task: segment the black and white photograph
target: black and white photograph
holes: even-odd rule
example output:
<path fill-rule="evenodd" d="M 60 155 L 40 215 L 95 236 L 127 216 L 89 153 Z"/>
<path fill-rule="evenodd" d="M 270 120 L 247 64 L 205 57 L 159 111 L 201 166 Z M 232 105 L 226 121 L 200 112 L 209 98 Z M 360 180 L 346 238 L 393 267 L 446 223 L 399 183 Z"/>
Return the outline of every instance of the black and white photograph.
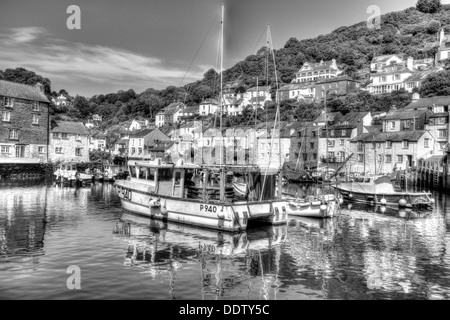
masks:
<path fill-rule="evenodd" d="M 0 0 L 0 300 L 140 300 L 163 301 L 168 316 L 208 318 L 239 316 L 281 317 L 284 302 L 311 300 L 450 300 L 450 0 L 286 0 L 272 1 L 250 0 Z"/>

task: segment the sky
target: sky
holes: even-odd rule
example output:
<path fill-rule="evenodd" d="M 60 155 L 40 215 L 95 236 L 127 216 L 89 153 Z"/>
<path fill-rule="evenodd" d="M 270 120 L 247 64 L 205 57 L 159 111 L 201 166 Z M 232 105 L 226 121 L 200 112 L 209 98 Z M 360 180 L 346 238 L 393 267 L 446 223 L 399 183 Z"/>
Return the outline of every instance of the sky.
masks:
<path fill-rule="evenodd" d="M 274 49 L 281 48 L 289 38 L 305 39 L 328 33 L 342 26 L 346 26 L 367 20 L 371 13 L 367 13 L 368 6 L 379 5 L 382 14 L 415 6 L 416 0 L 341 0 L 337 1 L 323 0 L 279 0 L 275 1 L 253 0 L 132 0 L 128 1 L 108 0 L 0 0 L 0 69 L 23 67 L 50 79 L 52 83 L 52 90 L 66 89 L 73 97 L 78 94 L 89 97 L 96 94 L 103 94 L 132 89 L 139 93 L 149 88 L 163 89 L 170 85 L 181 86 L 200 79 L 209 68 L 219 69 L 218 56 L 218 42 L 220 38 L 220 13 L 222 2 L 225 6 L 224 23 L 224 70 L 264 46 L 266 27 L 270 25 Z M 70 5 L 77 5 L 81 12 L 81 30 L 71 30 L 66 27 L 71 14 L 66 11 Z M 443 0 L 442 3 L 450 3 L 450 0 Z"/>

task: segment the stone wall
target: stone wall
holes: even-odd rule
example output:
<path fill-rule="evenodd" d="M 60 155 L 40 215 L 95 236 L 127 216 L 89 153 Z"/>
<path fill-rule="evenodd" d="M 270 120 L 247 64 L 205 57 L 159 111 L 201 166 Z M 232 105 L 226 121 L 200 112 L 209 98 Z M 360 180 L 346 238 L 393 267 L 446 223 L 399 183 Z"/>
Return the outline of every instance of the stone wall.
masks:
<path fill-rule="evenodd" d="M 45 179 L 43 178 L 52 179 L 54 169 L 52 164 L 0 164 L 0 180 L 28 180 Z"/>

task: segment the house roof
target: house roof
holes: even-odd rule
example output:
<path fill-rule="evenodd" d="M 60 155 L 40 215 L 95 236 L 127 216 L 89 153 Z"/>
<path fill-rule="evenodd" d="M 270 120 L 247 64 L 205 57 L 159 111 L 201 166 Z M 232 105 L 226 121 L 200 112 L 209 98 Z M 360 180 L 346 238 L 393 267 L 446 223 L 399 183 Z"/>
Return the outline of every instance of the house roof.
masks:
<path fill-rule="evenodd" d="M 317 84 L 329 83 L 345 81 L 358 82 L 358 81 L 353 79 L 348 76 L 341 76 L 343 77 L 338 77 L 328 78 L 318 81 Z"/>
<path fill-rule="evenodd" d="M 349 125 L 352 124 L 357 124 L 370 112 L 350 112 L 340 119 L 339 120 L 339 124 L 344 124 L 346 121 Z"/>
<path fill-rule="evenodd" d="M 390 132 L 370 133 L 366 133 L 352 139 L 351 141 L 354 142 L 362 141 L 365 142 L 386 142 L 384 141 L 400 142 L 404 140 L 411 141 L 418 141 L 427 131 L 399 131 L 397 132 Z"/>
<path fill-rule="evenodd" d="M 339 112 L 334 112 L 330 113 L 322 113 L 319 117 L 314 120 L 315 123 L 321 122 L 325 122 L 326 120 L 330 121 L 334 121 L 336 117 L 342 117 L 342 114 Z"/>
<path fill-rule="evenodd" d="M 183 109 L 181 113 L 197 113 L 199 112 L 199 108 L 198 106 L 194 106 L 192 107 L 188 107 L 184 109 Z"/>
<path fill-rule="evenodd" d="M 145 130 L 141 130 L 135 133 L 130 135 L 131 138 L 141 138 L 146 136 L 155 130 L 151 129 L 143 129 Z"/>
<path fill-rule="evenodd" d="M 0 96 L 3 96 L 28 100 L 42 102 L 47 103 L 51 102 L 47 98 L 44 93 L 40 91 L 37 87 L 8 81 L 0 80 Z"/>
<path fill-rule="evenodd" d="M 52 127 L 51 132 L 58 133 L 68 133 L 72 134 L 89 135 L 89 133 L 83 123 L 79 122 L 67 122 L 53 121 L 52 123 Z"/>
<path fill-rule="evenodd" d="M 313 70 L 314 71 L 325 69 L 330 69 L 332 64 L 335 63 L 335 60 L 332 60 L 328 61 L 322 61 L 317 63 L 305 62 L 299 72 L 307 72 L 306 70 L 302 71 L 301 71 L 305 65 L 309 65 Z"/>
<path fill-rule="evenodd" d="M 201 104 L 200 102 L 200 105 L 217 105 L 219 104 L 217 100 L 215 99 L 208 99 L 204 100 Z"/>
<path fill-rule="evenodd" d="M 340 130 L 349 129 L 353 129 L 357 128 L 357 124 L 341 125 L 337 124 L 339 125 L 335 125 L 328 127 L 330 131 L 331 130 Z"/>
<path fill-rule="evenodd" d="M 266 97 L 260 96 L 256 97 L 254 97 L 249 100 L 250 103 L 254 103 L 263 102 L 266 100 Z"/>
<path fill-rule="evenodd" d="M 271 86 L 262 86 L 256 87 L 257 86 L 250 88 L 246 90 L 247 92 L 260 91 L 269 91 L 271 90 Z"/>
<path fill-rule="evenodd" d="M 385 120 L 406 120 L 410 119 L 417 118 L 429 112 L 429 110 L 407 110 L 401 109 L 403 110 L 399 110 L 387 115 L 384 119 Z"/>
<path fill-rule="evenodd" d="M 405 109 L 410 109 L 408 110 L 415 109 L 428 109 L 433 107 L 434 105 L 439 106 L 446 106 L 450 105 L 450 96 L 434 96 L 436 97 L 422 98 L 413 102 L 404 108 Z"/>
<path fill-rule="evenodd" d="M 391 54 L 389 55 L 384 55 L 373 57 L 371 63 L 380 63 L 385 62 L 391 58 L 393 57 L 397 57 L 401 59 L 403 59 L 403 57 L 397 54 Z"/>
<path fill-rule="evenodd" d="M 173 141 L 163 141 L 165 142 L 160 142 L 156 144 L 148 144 L 149 150 L 154 151 L 159 151 L 163 152 L 167 150 L 174 145 L 175 142 Z"/>
<path fill-rule="evenodd" d="M 382 125 L 376 125 L 372 126 L 367 126 L 363 127 L 369 132 L 367 133 L 378 133 L 382 131 Z"/>
<path fill-rule="evenodd" d="M 414 73 L 406 79 L 405 78 L 404 82 L 415 82 L 424 80 L 426 77 L 432 73 L 436 72 L 436 70 L 432 69 L 434 70 L 419 71 Z"/>
<path fill-rule="evenodd" d="M 430 118 L 444 117 L 448 117 L 449 113 L 447 112 L 443 112 L 439 113 L 434 113 L 429 115 Z"/>
<path fill-rule="evenodd" d="M 277 91 L 283 91 L 298 90 L 312 88 L 314 87 L 314 85 L 308 84 L 286 84 L 288 85 L 284 85 Z"/>

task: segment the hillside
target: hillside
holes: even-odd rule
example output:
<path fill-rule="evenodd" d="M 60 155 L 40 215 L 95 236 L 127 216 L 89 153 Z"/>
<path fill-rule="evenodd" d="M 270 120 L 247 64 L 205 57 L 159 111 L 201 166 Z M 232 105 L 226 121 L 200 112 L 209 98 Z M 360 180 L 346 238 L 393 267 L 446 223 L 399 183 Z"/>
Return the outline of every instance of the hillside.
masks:
<path fill-rule="evenodd" d="M 438 13 L 424 13 L 412 8 L 383 15 L 381 19 L 382 24 L 380 30 L 372 30 L 367 27 L 366 21 L 345 27 L 341 27 L 326 35 L 321 35 L 315 38 L 300 40 L 291 37 L 282 48 L 274 50 L 279 78 L 283 83 L 289 83 L 305 61 L 314 62 L 325 60 L 336 59 L 340 67 L 349 75 L 356 78 L 363 78 L 368 69 L 372 57 L 383 54 L 402 53 L 417 59 L 434 56 L 435 51 L 426 47 L 427 42 L 435 42 L 441 25 L 450 33 L 450 5 L 444 5 Z M 52 111 L 55 118 L 87 121 L 94 113 L 103 116 L 102 129 L 116 125 L 126 123 L 135 118 L 153 118 L 159 110 L 174 101 L 183 101 L 188 105 L 194 105 L 217 94 L 219 88 L 218 73 L 210 68 L 201 80 L 179 87 L 171 86 L 162 90 L 148 89 L 140 94 L 131 89 L 103 95 L 97 95 L 88 99 L 80 96 L 70 98 L 72 106 L 58 108 L 54 106 Z M 351 110 L 387 109 L 392 102 L 398 107 L 407 104 L 410 99 L 408 95 L 400 92 L 387 97 L 372 97 L 366 93 L 362 92 L 330 102 L 330 106 L 344 113 Z M 265 69 L 268 50 L 263 47 L 255 54 L 250 55 L 230 68 L 224 71 L 224 81 L 230 81 L 241 77 L 247 86 L 254 86 L 258 76 L 260 80 L 260 85 L 266 85 L 266 74 Z M 44 83 L 47 95 L 51 98 L 58 94 L 52 90 L 50 80 L 22 68 L 0 71 L 0 79 L 35 85 L 38 80 Z M 315 114 L 311 110 L 318 111 L 315 105 L 307 106 L 291 105 L 284 103 L 282 106 L 283 118 L 289 119 L 295 117 L 299 119 Z M 269 62 L 268 85 L 274 85 L 273 67 Z M 273 106 L 269 106 L 266 116 L 271 117 L 274 113 Z M 243 117 L 239 119 L 228 119 L 231 124 L 242 121 Z M 65 90 L 70 93 L 70 87 Z"/>

